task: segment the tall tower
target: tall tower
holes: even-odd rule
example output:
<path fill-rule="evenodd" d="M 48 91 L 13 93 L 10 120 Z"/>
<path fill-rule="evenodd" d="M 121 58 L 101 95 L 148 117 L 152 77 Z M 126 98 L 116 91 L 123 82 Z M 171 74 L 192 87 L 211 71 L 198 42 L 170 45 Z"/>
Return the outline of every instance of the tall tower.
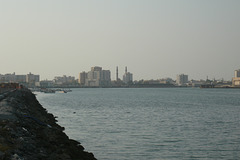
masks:
<path fill-rule="evenodd" d="M 127 67 L 125 67 L 125 73 L 127 73 Z"/>
<path fill-rule="evenodd" d="M 116 80 L 117 82 L 119 78 L 118 77 L 118 65 L 116 68 Z"/>

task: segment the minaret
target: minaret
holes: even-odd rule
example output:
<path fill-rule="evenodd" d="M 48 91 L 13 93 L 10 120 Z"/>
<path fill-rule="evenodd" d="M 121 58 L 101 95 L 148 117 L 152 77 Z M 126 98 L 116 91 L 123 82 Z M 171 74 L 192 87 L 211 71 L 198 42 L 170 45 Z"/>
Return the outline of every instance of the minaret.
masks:
<path fill-rule="evenodd" d="M 118 77 L 118 65 L 116 68 L 116 80 L 117 82 L 119 78 Z"/>

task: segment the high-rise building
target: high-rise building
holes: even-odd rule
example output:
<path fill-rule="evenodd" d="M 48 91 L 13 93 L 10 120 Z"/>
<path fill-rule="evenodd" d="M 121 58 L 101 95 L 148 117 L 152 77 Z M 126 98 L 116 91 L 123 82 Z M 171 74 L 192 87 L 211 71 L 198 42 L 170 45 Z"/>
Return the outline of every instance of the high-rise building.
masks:
<path fill-rule="evenodd" d="M 85 86 L 94 87 L 103 87 L 110 86 L 111 82 L 111 78 L 109 77 L 111 77 L 110 72 L 109 70 L 102 70 L 102 67 L 92 67 L 90 72 L 89 70 L 88 74 L 87 72 L 87 77 L 85 81 Z"/>
<path fill-rule="evenodd" d="M 133 74 L 129 72 L 127 72 L 127 67 L 125 67 L 125 74 L 123 76 L 123 82 L 126 84 L 128 84 L 132 82 L 133 80 Z"/>
<path fill-rule="evenodd" d="M 184 84 L 188 83 L 188 75 L 180 74 L 181 75 L 177 75 L 176 82 L 178 85 L 186 85 Z"/>
<path fill-rule="evenodd" d="M 84 85 L 86 81 L 87 77 L 87 73 L 85 72 L 81 72 L 80 74 L 79 72 L 79 77 L 78 81 L 80 85 Z"/>
<path fill-rule="evenodd" d="M 102 70 L 101 73 L 101 77 L 100 86 L 110 86 L 111 84 L 111 77 L 110 79 L 111 75 L 110 70 Z"/>

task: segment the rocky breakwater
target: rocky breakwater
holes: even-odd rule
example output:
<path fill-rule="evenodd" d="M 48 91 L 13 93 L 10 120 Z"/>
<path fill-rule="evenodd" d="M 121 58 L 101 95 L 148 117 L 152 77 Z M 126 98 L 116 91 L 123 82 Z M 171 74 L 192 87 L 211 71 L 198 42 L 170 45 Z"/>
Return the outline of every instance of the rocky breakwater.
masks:
<path fill-rule="evenodd" d="M 81 146 L 79 142 L 69 139 L 67 135 L 63 132 L 64 128 L 58 125 L 54 116 L 46 111 L 39 103 L 33 93 L 27 89 L 18 89 L 10 92 L 1 97 L 0 102 L 0 160 L 95 160 L 94 155 L 85 151 L 83 146 Z"/>

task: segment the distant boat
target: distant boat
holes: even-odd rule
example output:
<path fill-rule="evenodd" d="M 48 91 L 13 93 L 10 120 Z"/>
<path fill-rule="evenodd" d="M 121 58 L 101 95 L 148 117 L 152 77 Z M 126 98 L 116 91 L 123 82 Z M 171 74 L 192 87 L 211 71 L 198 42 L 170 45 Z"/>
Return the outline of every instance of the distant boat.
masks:
<path fill-rule="evenodd" d="M 66 93 L 68 92 L 64 90 L 60 90 L 59 93 Z"/>
<path fill-rule="evenodd" d="M 72 90 L 70 89 L 65 89 L 64 91 L 68 92 L 72 92 Z"/>

